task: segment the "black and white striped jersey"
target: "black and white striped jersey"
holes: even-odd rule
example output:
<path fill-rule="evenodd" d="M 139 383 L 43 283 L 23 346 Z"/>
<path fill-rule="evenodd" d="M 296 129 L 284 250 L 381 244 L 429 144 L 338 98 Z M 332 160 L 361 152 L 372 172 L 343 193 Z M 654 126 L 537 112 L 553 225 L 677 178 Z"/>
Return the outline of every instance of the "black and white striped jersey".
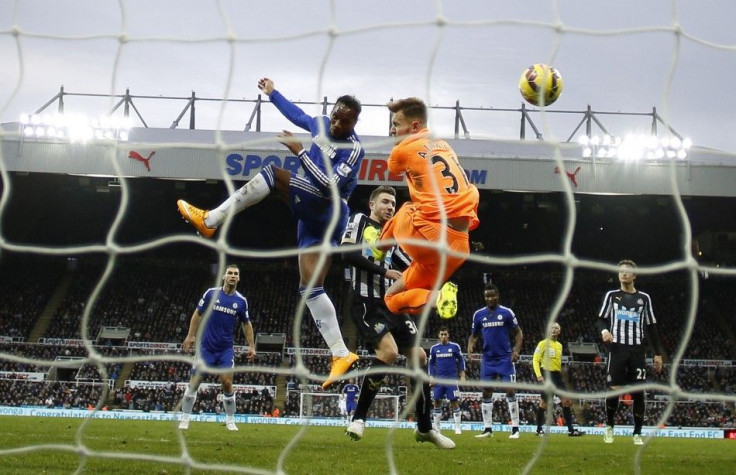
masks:
<path fill-rule="evenodd" d="M 383 299 L 387 289 L 393 281 L 384 277 L 385 271 L 381 274 L 361 269 L 354 265 L 350 267 L 352 286 L 353 290 L 362 297 L 366 298 Z M 371 244 L 375 242 L 380 238 L 381 230 L 381 224 L 362 213 L 356 213 L 350 217 L 343 235 L 342 244 L 358 244 L 362 243 Z M 373 246 L 368 246 L 361 251 L 362 257 L 384 269 L 395 269 L 402 272 L 410 263 L 410 258 L 395 245 L 386 251 Z"/>
<path fill-rule="evenodd" d="M 645 326 L 656 324 L 655 317 L 650 296 L 646 293 L 639 291 L 628 293 L 618 289 L 609 291 L 605 296 L 602 306 L 599 312 L 599 318 L 605 319 L 608 328 L 612 335 L 614 343 L 629 345 L 641 345 L 645 337 Z"/>

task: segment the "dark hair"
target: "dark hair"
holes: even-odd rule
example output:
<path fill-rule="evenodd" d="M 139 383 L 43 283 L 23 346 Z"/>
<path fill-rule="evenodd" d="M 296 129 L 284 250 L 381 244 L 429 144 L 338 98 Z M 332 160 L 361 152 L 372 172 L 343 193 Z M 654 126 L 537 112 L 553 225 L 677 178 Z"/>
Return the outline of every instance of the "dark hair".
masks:
<path fill-rule="evenodd" d="M 500 293 L 498 287 L 494 284 L 489 282 L 485 286 L 484 291 L 493 290 L 495 290 L 499 295 Z"/>
<path fill-rule="evenodd" d="M 443 325 L 439 327 L 437 331 L 438 334 L 444 331 L 448 332 L 449 335 L 449 332 L 450 334 L 448 326 Z"/>
<path fill-rule="evenodd" d="M 636 268 L 637 266 L 635 262 L 633 260 L 629 259 L 624 259 L 620 261 L 619 260 L 618 266 L 628 266 L 632 268 Z"/>
<path fill-rule="evenodd" d="M 225 270 L 227 270 L 229 268 L 234 268 L 240 271 L 239 266 L 236 264 L 229 264 L 225 266 Z"/>
<path fill-rule="evenodd" d="M 421 99 L 415 97 L 411 97 L 390 102 L 387 106 L 392 113 L 403 112 L 408 119 L 415 119 L 419 121 L 423 124 L 427 122 L 427 107 Z"/>
<path fill-rule="evenodd" d="M 396 198 L 396 189 L 391 186 L 385 185 L 381 185 L 373 190 L 370 196 L 369 201 L 373 202 L 379 194 L 384 193 L 388 194 Z"/>
<path fill-rule="evenodd" d="M 352 95 L 344 95 L 337 98 L 336 104 L 342 104 L 349 108 L 354 110 L 357 118 L 360 114 L 362 110 L 362 106 L 360 101 L 356 97 Z"/>

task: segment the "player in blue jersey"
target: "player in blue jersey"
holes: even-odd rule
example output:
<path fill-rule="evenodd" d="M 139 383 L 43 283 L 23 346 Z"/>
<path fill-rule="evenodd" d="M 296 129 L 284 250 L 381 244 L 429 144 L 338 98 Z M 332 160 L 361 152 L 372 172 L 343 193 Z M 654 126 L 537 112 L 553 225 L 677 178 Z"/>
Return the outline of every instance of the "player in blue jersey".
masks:
<path fill-rule="evenodd" d="M 320 245 L 326 238 L 334 246 L 338 245 L 349 214 L 347 201 L 358 183 L 358 173 L 365 152 L 354 129 L 361 111 L 361 104 L 355 97 L 348 95 L 339 97 L 329 117 L 325 116 L 312 117 L 288 100 L 274 88 L 274 82 L 268 78 L 261 78 L 258 85 L 280 112 L 295 125 L 308 131 L 311 136 L 311 145 L 308 150 L 288 131 L 279 134 L 280 141 L 300 160 L 305 175 L 301 176 L 270 164 L 215 209 L 207 211 L 195 207 L 183 200 L 178 200 L 177 205 L 181 216 L 196 228 L 200 235 L 210 238 L 227 217 L 256 204 L 273 192 L 285 201 L 298 221 L 297 235 L 299 249 Z M 333 303 L 325 293 L 323 286 L 330 264 L 330 256 L 318 267 L 322 251 L 299 253 L 300 291 L 320 332 L 331 351 L 333 358 L 330 374 L 323 384 L 323 388 L 329 387 L 358 360 L 358 356 L 348 350 L 342 336 Z M 330 236 L 326 235 L 336 205 L 338 220 Z M 337 191 L 338 199 L 333 199 L 333 189 Z M 313 287 L 307 287 L 314 277 Z"/>
<path fill-rule="evenodd" d="M 350 421 L 357 407 L 357 399 L 360 391 L 360 387 L 356 384 L 355 385 L 355 380 L 351 378 L 348 382 L 343 388 L 342 392 L 345 396 L 346 411 L 348 419 L 346 420 Z"/>
<path fill-rule="evenodd" d="M 522 332 L 514 313 L 511 309 L 499 304 L 500 295 L 497 287 L 491 283 L 487 283 L 484 289 L 484 295 L 486 306 L 476 311 L 473 316 L 472 333 L 468 342 L 468 357 L 473 353 L 478 340 L 482 339 L 481 349 L 482 353 L 480 380 L 485 381 L 499 380 L 503 382 L 516 382 L 515 363 L 519 356 L 522 344 Z M 493 403 L 492 399 L 493 391 L 491 387 L 483 388 L 482 401 L 482 414 L 484 425 L 484 432 L 475 436 L 480 438 L 492 437 L 492 417 Z M 512 431 L 510 438 L 515 439 L 519 438 L 519 408 L 514 389 L 506 388 L 507 403 L 512 423 Z M 512 337 L 514 342 L 512 348 L 511 341 Z"/>
<path fill-rule="evenodd" d="M 465 381 L 465 373 L 466 367 L 460 346 L 456 343 L 449 341 L 450 333 L 446 326 L 441 326 L 438 330 L 439 342 L 431 347 L 429 353 L 428 374 L 435 379 L 448 379 Z M 433 383 L 433 399 L 435 428 L 439 432 L 442 413 L 442 400 L 447 399 L 450 403 L 455 425 L 455 434 L 461 434 L 461 414 L 458 401 L 460 392 L 457 382 L 451 384 L 445 383 Z"/>
<path fill-rule="evenodd" d="M 236 322 L 240 322 L 248 343 L 248 360 L 254 360 L 256 353 L 253 327 L 250 320 L 247 299 L 236 290 L 240 277 L 239 266 L 230 264 L 226 268 L 222 280 L 223 286 L 208 289 L 201 298 L 191 317 L 189 331 L 182 345 L 182 351 L 189 351 L 194 348 L 195 340 L 200 321 L 204 320 L 205 324 L 197 350 L 200 357 L 207 367 L 232 369 L 235 365 L 234 339 Z M 233 388 L 233 372 L 220 373 L 227 430 L 238 431 L 234 418 L 236 403 Z M 185 430 L 189 428 L 190 415 L 196 399 L 199 385 L 202 378 L 202 371 L 195 371 L 185 392 L 182 405 L 182 415 L 179 428 Z"/>

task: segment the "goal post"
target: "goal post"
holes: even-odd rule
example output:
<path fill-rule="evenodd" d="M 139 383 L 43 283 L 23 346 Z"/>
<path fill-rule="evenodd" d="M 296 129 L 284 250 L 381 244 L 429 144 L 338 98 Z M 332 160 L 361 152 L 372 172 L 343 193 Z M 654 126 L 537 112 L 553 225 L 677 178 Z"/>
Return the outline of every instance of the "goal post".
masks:
<path fill-rule="evenodd" d="M 299 396 L 299 419 L 312 418 L 340 418 L 339 401 L 340 393 L 301 392 Z M 371 406 L 368 413 L 368 419 L 377 420 L 398 421 L 400 410 L 400 396 L 391 394 L 378 394 Z"/>

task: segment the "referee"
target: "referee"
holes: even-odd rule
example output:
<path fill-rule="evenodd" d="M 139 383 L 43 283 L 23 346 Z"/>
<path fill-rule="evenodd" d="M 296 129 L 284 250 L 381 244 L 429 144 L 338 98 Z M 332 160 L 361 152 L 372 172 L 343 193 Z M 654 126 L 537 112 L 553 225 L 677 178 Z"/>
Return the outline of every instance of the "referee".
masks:
<path fill-rule="evenodd" d="M 562 359 L 563 345 L 558 340 L 562 329 L 558 323 L 553 323 L 549 337 L 539 342 L 533 356 L 533 369 L 538 382 L 544 383 L 546 374 L 556 388 L 565 388 L 562 376 Z M 568 435 L 572 437 L 580 437 L 586 433 L 573 427 L 572 417 L 571 402 L 569 398 L 562 396 L 561 400 L 564 419 L 568 429 Z M 541 437 L 545 435 L 543 427 L 547 405 L 552 394 L 548 392 L 542 392 L 540 404 L 537 410 L 537 427 L 536 434 Z"/>
<path fill-rule="evenodd" d="M 657 330 L 655 317 L 650 296 L 634 287 L 636 264 L 631 260 L 623 260 L 618 263 L 620 288 L 606 293 L 598 318 L 598 328 L 602 336 L 602 341 L 609 345 L 609 356 L 607 364 L 607 382 L 610 389 L 618 389 L 625 385 L 646 382 L 646 341 L 648 336 L 654 348 L 653 368 L 658 374 L 662 369 L 662 344 Z M 632 392 L 634 424 L 633 441 L 635 445 L 643 445 L 641 434 L 645 411 L 645 391 Z M 606 397 L 607 426 L 604 435 L 604 443 L 612 443 L 614 439 L 614 422 L 620 396 Z"/>

